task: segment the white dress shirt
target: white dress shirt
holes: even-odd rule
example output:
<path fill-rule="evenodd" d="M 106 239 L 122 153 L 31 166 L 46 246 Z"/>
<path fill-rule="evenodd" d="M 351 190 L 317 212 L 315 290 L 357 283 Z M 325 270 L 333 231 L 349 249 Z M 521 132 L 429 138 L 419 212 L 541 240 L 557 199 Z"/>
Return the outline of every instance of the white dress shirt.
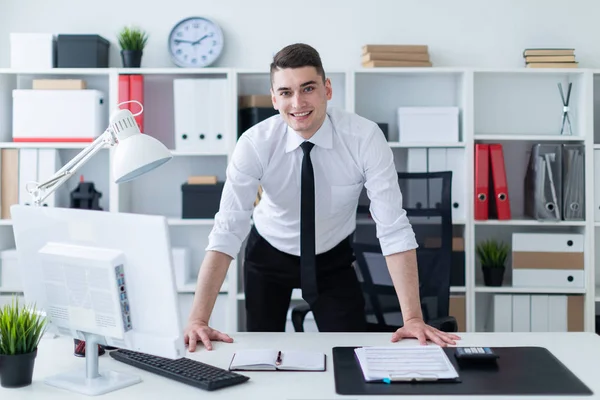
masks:
<path fill-rule="evenodd" d="M 353 113 L 330 108 L 323 124 L 310 140 L 315 145 L 310 153 L 315 175 L 316 254 L 329 251 L 356 229 L 356 209 L 363 184 L 371 202 L 371 212 L 384 256 L 418 247 L 413 230 L 402 207 L 402 199 L 391 148 L 377 124 Z M 299 134 L 290 128 L 278 114 L 253 126 L 239 138 L 228 167 L 220 205 L 206 250 L 220 251 L 236 258 L 249 231 L 252 217 L 258 232 L 273 246 L 281 251 L 300 256 L 300 203 L 302 150 L 299 146 L 304 140 Z M 264 189 L 259 206 L 253 207 L 259 184 Z"/>

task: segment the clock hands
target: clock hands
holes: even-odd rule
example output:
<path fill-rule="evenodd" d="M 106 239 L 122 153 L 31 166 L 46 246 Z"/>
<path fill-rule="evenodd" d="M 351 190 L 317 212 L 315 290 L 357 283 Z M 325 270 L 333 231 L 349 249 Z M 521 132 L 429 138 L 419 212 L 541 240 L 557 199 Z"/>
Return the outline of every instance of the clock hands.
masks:
<path fill-rule="evenodd" d="M 213 36 L 213 33 L 209 33 L 211 34 L 207 34 L 195 41 L 180 39 L 174 39 L 174 43 L 176 44 L 185 43 L 189 43 L 193 45 L 197 45 L 198 44 L 205 39 Z"/>

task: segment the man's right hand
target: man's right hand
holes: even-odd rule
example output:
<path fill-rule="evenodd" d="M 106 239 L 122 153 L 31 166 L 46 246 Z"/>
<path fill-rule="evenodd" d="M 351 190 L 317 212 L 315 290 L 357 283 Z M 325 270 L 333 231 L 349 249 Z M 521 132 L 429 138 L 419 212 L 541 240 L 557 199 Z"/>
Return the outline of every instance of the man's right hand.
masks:
<path fill-rule="evenodd" d="M 233 339 L 229 336 L 214 329 L 210 328 L 207 324 L 202 322 L 192 321 L 188 325 L 184 333 L 184 338 L 185 342 L 188 346 L 188 350 L 191 352 L 195 351 L 197 342 L 201 342 L 207 350 L 212 350 L 212 345 L 211 340 L 224 341 L 222 342 L 232 343 Z"/>

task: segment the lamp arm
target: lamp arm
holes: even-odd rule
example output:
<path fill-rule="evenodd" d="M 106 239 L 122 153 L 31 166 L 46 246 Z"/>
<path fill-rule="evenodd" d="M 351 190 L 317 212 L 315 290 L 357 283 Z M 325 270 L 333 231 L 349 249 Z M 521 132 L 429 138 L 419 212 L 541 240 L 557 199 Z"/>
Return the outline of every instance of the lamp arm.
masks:
<path fill-rule="evenodd" d="M 35 182 L 30 182 L 26 183 L 26 189 L 32 197 L 35 206 L 41 205 L 44 200 L 53 193 L 90 159 L 98 152 L 104 148 L 117 144 L 116 137 L 110 128 L 108 128 L 88 146 L 78 154 L 52 176 L 47 180 L 41 183 Z M 36 185 L 32 187 L 29 185 Z"/>

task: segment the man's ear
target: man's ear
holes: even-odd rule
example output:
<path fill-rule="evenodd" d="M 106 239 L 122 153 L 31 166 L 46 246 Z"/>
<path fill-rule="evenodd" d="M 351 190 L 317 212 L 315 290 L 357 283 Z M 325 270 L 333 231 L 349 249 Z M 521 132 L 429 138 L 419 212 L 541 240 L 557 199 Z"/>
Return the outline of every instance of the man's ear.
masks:
<path fill-rule="evenodd" d="M 332 89 L 331 82 L 329 78 L 327 78 L 325 82 L 326 95 L 328 100 L 331 100 L 332 96 Z"/>
<path fill-rule="evenodd" d="M 270 90 L 272 102 L 273 104 L 273 108 L 276 110 L 278 110 L 277 99 L 275 94 L 272 88 Z"/>

